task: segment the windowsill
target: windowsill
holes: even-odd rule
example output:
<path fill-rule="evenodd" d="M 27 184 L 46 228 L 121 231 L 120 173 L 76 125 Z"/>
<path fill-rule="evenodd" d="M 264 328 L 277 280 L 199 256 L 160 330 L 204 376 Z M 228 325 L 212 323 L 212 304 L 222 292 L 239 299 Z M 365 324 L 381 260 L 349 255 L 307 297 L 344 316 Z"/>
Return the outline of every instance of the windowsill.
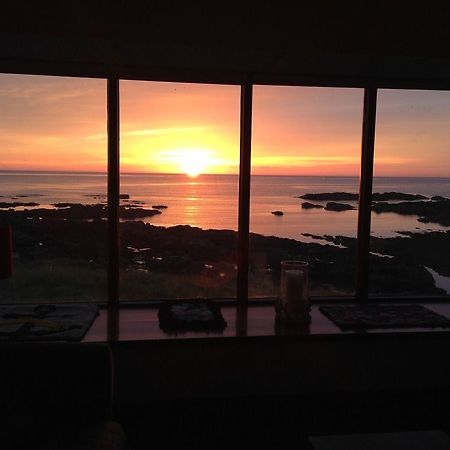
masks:
<path fill-rule="evenodd" d="M 312 306 L 310 327 L 304 330 L 280 328 L 275 326 L 274 309 L 273 305 L 259 306 L 250 306 L 241 311 L 234 306 L 221 306 L 223 316 L 227 323 L 227 327 L 223 331 L 217 332 L 194 331 L 174 333 L 165 332 L 159 328 L 158 309 L 150 306 L 132 307 L 121 306 L 117 314 L 108 314 L 107 309 L 102 309 L 99 316 L 84 338 L 83 342 L 132 341 L 164 341 L 190 339 L 270 338 L 287 337 L 294 337 L 308 339 L 328 337 L 339 338 L 355 336 L 404 334 L 413 333 L 429 333 L 450 335 L 450 328 L 400 328 L 378 329 L 363 331 L 343 331 L 319 311 L 319 305 Z M 450 318 L 450 303 L 427 303 L 426 306 L 431 310 Z"/>

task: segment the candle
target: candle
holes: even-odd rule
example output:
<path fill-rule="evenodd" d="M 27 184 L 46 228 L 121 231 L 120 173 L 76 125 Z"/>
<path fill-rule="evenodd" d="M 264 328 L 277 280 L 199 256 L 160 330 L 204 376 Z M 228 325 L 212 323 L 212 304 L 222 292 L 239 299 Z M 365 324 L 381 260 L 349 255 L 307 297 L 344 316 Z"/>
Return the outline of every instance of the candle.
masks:
<path fill-rule="evenodd" d="M 309 280 L 309 266 L 306 261 L 294 260 L 281 261 L 280 288 L 280 298 L 275 302 L 276 321 L 280 323 L 306 325 L 310 322 L 309 289 L 308 290 Z"/>

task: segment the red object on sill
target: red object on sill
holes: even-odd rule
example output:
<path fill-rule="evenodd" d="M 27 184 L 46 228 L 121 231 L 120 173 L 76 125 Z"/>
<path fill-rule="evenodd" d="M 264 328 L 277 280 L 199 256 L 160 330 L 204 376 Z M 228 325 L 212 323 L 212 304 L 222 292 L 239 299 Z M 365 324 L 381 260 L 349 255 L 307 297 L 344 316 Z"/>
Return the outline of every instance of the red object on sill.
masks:
<path fill-rule="evenodd" d="M 1 226 L 0 229 L 0 279 L 9 278 L 12 274 L 12 230 L 10 225 L 5 226 Z"/>

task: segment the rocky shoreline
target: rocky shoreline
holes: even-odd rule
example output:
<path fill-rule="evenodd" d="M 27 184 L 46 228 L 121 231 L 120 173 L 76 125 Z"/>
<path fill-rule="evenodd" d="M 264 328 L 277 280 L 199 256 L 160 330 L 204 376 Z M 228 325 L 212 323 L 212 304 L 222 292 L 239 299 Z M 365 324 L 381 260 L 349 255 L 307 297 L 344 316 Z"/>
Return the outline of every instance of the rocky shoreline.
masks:
<path fill-rule="evenodd" d="M 327 193 L 308 193 L 298 197 L 306 200 L 327 201 L 358 201 L 360 195 L 356 193 L 340 192 L 329 192 Z M 386 192 L 382 193 L 372 193 L 372 201 L 392 201 L 401 200 L 408 201 L 425 200 L 429 198 L 420 194 L 414 194 L 395 192 Z M 433 197 L 432 199 L 445 199 L 442 197 L 437 198 Z"/>
<path fill-rule="evenodd" d="M 442 200 L 433 200 L 412 202 L 390 203 L 383 202 L 373 203 L 372 210 L 377 214 L 391 212 L 403 215 L 414 215 L 419 216 L 417 220 L 423 223 L 436 223 L 445 226 L 450 226 L 450 200 L 446 199 Z"/>
<path fill-rule="evenodd" d="M 230 230 L 208 230 L 187 226 L 162 227 L 144 223 L 141 219 L 164 213 L 164 205 L 156 205 L 150 210 L 126 198 L 120 208 L 120 260 L 124 297 L 128 299 L 190 297 L 234 297 L 237 271 L 237 232 Z M 43 283 L 50 274 L 45 267 L 58 267 L 61 272 L 65 271 L 66 289 L 72 289 L 69 283 L 86 282 L 69 274 L 75 267 L 83 267 L 93 286 L 101 273 L 104 280 L 107 255 L 107 208 L 105 204 L 58 203 L 51 208 L 16 209 L 0 209 L 0 223 L 10 223 L 14 230 L 14 263 L 21 276 L 15 284 L 22 299 L 36 295 L 32 280 L 38 269 Z M 309 261 L 312 293 L 316 295 L 350 295 L 355 289 L 357 239 L 344 236 L 328 236 L 305 234 L 318 242 L 302 242 L 297 240 L 250 233 L 250 255 L 249 290 L 251 296 L 278 295 L 280 261 L 290 259 L 300 259 Z M 424 233 L 404 232 L 393 238 L 371 238 L 370 273 L 371 292 L 378 295 L 446 295 L 445 291 L 437 287 L 427 267 L 441 275 L 450 277 L 450 231 Z M 443 224 L 448 223 L 444 216 L 450 217 L 450 201 L 446 199 L 416 200 L 397 203 L 374 203 L 381 213 L 417 214 L 420 220 L 428 220 Z M 8 280 L 1 285 L 3 293 L 11 285 Z M 55 300 L 61 292 L 55 289 Z M 335 193 L 342 201 L 343 193 Z M 324 194 L 317 194 L 324 202 Z M 46 295 L 53 291 L 47 287 Z"/>
<path fill-rule="evenodd" d="M 418 216 L 417 221 L 424 223 L 434 223 L 444 226 L 450 226 L 450 199 L 440 196 L 434 196 L 430 198 L 420 194 L 412 194 L 396 192 L 386 192 L 372 194 L 372 211 L 378 214 L 385 213 L 395 213 L 401 215 L 405 215 Z M 308 202 L 303 202 L 300 206 L 304 209 L 322 208 L 329 211 L 344 211 L 357 209 L 354 206 L 339 202 L 346 201 L 358 201 L 359 194 L 343 192 L 333 192 L 331 193 L 315 193 L 305 194 L 299 197 L 306 200 L 321 201 L 327 201 L 326 205 L 315 204 Z"/>

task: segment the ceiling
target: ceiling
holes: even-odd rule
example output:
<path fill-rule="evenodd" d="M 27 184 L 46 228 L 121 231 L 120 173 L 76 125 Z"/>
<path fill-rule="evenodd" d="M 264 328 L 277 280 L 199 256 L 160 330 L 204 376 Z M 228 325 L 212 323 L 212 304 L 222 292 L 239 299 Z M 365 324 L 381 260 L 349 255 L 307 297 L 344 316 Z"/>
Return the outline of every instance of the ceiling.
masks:
<path fill-rule="evenodd" d="M 133 77 L 240 82 L 247 79 L 256 82 L 300 82 L 330 84 L 427 83 L 431 86 L 448 84 L 450 77 L 450 5 L 439 8 L 412 2 L 297 2 L 295 8 L 282 2 L 244 2 L 240 5 L 218 1 L 211 2 L 103 1 L 26 2 L 17 0 L 13 5 L 4 8 L 0 26 L 0 67 L 2 71 L 33 71 L 39 73 L 68 73 L 96 76 L 115 75 Z"/>

